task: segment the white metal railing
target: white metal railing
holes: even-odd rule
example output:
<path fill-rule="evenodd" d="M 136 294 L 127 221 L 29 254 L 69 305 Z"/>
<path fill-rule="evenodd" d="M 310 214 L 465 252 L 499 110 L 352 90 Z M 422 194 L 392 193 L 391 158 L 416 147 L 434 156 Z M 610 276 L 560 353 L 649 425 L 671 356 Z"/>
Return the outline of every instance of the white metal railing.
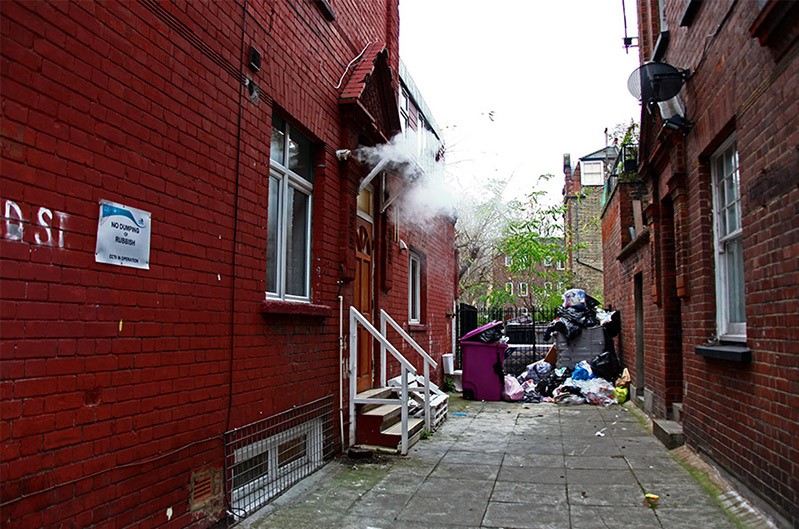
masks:
<path fill-rule="evenodd" d="M 437 369 L 438 365 L 436 361 L 399 325 L 385 311 L 381 309 L 380 313 L 381 333 L 385 338 L 387 335 L 387 323 L 421 356 L 424 362 L 424 406 L 425 428 L 430 432 L 433 430 L 432 425 L 430 387 L 430 369 Z M 381 371 L 381 384 L 384 388 L 387 384 L 386 375 L 386 347 L 381 345 L 381 353 L 380 357 Z"/>
<path fill-rule="evenodd" d="M 408 449 L 408 429 L 409 393 L 407 376 L 409 373 L 416 376 L 417 370 L 387 339 L 384 334 L 380 333 L 356 308 L 350 306 L 350 353 L 349 372 L 350 394 L 349 405 L 350 423 L 349 427 L 350 447 L 355 443 L 356 421 L 355 405 L 361 403 L 399 404 L 401 408 L 401 455 L 407 455 Z M 361 400 L 357 399 L 357 356 L 358 352 L 357 343 L 359 324 L 370 333 L 372 337 L 380 342 L 382 351 L 388 350 L 401 365 L 401 388 L 399 400 L 395 399 L 367 399 Z"/>

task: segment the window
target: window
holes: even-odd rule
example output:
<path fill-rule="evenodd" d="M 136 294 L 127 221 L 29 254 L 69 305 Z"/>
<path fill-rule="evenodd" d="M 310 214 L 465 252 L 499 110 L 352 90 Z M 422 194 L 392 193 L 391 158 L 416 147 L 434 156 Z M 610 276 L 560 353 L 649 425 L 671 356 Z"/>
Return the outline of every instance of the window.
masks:
<path fill-rule="evenodd" d="M 553 264 L 553 259 L 550 257 L 545 257 L 543 260 L 543 266 L 546 267 L 551 267 Z"/>
<path fill-rule="evenodd" d="M 529 291 L 528 284 L 522 281 L 519 285 L 519 296 L 525 297 L 529 295 Z"/>
<path fill-rule="evenodd" d="M 409 323 L 421 323 L 421 258 L 416 254 L 410 252 L 409 263 Z"/>
<path fill-rule="evenodd" d="M 428 150 L 427 125 L 424 117 L 420 115 L 417 130 L 417 162 L 418 160 L 421 164 L 426 158 Z"/>
<path fill-rule="evenodd" d="M 311 141 L 278 116 L 274 116 L 272 121 L 267 230 L 267 297 L 297 301 L 310 301 L 310 262 L 311 208 L 313 185 L 313 157 Z"/>
<path fill-rule="evenodd" d="M 514 291 L 513 284 L 512 282 L 507 282 L 505 285 L 505 289 L 508 294 L 512 296 Z"/>
<path fill-rule="evenodd" d="M 558 260 L 556 264 L 556 266 L 557 270 L 561 271 L 565 270 L 565 265 L 564 261 L 560 260 Z"/>
<path fill-rule="evenodd" d="M 313 419 L 264 439 L 259 440 L 236 449 L 230 471 L 232 478 L 232 489 L 231 494 L 233 506 L 244 511 L 252 511 L 259 507 L 267 500 L 278 495 L 292 483 L 310 474 L 323 464 L 324 435 L 322 419 Z"/>
<path fill-rule="evenodd" d="M 746 322 L 744 292 L 744 270 L 740 199 L 740 184 L 737 147 L 733 138 L 724 144 L 711 159 L 711 171 L 713 190 L 713 218 L 715 242 L 717 325 L 719 338 L 737 341 L 746 340 Z"/>
<path fill-rule="evenodd" d="M 404 89 L 400 90 L 399 101 L 400 120 L 401 128 L 404 137 L 407 137 L 410 126 L 410 97 Z"/>
<path fill-rule="evenodd" d="M 505 256 L 505 265 L 506 267 L 510 267 L 512 263 L 512 257 L 510 256 Z"/>
<path fill-rule="evenodd" d="M 604 180 L 603 163 L 600 161 L 595 161 L 589 162 L 581 161 L 581 184 L 585 186 L 594 185 L 604 185 Z"/>

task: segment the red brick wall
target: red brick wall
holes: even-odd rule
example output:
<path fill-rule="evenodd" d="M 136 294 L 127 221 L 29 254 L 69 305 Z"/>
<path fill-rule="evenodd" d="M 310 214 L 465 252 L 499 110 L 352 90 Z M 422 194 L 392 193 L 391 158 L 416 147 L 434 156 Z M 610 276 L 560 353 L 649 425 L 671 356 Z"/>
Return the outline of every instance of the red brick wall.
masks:
<path fill-rule="evenodd" d="M 642 274 L 644 286 L 650 283 L 648 233 L 639 234 L 640 238 L 633 245 L 628 229 L 633 223 L 632 200 L 641 200 L 645 188 L 642 184 L 621 182 L 617 185 L 602 214 L 602 241 L 604 269 L 604 286 L 605 294 L 604 305 L 619 312 L 622 329 L 617 339 L 617 351 L 624 367 L 628 368 L 633 381 L 633 386 L 649 387 L 656 382 L 652 372 L 654 362 L 647 357 L 645 368 L 646 380 L 641 380 L 642 374 L 637 372 L 636 363 L 634 278 L 638 273 Z M 644 351 L 653 351 L 655 344 L 654 339 L 657 334 L 657 311 L 650 310 L 653 306 L 649 289 L 643 288 L 643 305 L 648 308 L 644 313 Z M 631 399 L 636 395 L 631 391 Z"/>
<path fill-rule="evenodd" d="M 764 47 L 749 32 L 759 14 L 757 1 L 730 4 L 703 3 L 690 26 L 679 26 L 683 2 L 666 2 L 671 40 L 665 58 L 668 63 L 691 70 L 691 77 L 681 91 L 687 115 L 696 125 L 686 137 L 677 137 L 675 145 L 685 152 L 669 147 L 665 162 L 656 162 L 656 147 L 669 136 L 642 138 L 648 167 L 646 173 L 658 207 L 651 210 L 667 217 L 665 226 L 673 225 L 675 246 L 662 245 L 655 261 L 665 273 L 652 284 L 659 290 L 660 305 L 646 310 L 662 311 L 666 321 L 678 321 L 681 333 L 684 427 L 687 443 L 709 456 L 773 507 L 788 527 L 799 524 L 799 454 L 795 440 L 799 425 L 799 368 L 797 343 L 799 324 L 795 303 L 799 296 L 799 217 L 796 175 L 799 170 L 799 128 L 794 125 L 799 117 L 799 68 L 796 39 L 792 47 L 786 47 L 783 40 Z M 736 136 L 741 183 L 748 347 L 753 359 L 747 364 L 707 358 L 696 354 L 695 348 L 715 335 L 716 306 L 709 157 L 734 132 Z M 783 4 L 789 14 L 778 17 L 781 25 L 774 34 L 796 36 L 799 31 L 799 9 Z M 667 404 L 674 379 L 661 344 L 655 344 L 656 355 L 664 355 L 664 370 L 656 391 Z M 670 284 L 670 271 L 676 271 L 674 290 Z M 674 211 L 660 207 L 673 200 Z M 668 239 L 669 229 L 661 234 Z M 641 130 L 659 130 L 643 126 Z"/>
<path fill-rule="evenodd" d="M 191 473 L 223 466 L 222 432 L 339 391 L 338 300 L 341 259 L 355 251 L 339 235 L 349 229 L 341 211 L 355 211 L 352 173 L 343 174 L 333 153 L 347 140 L 335 86 L 350 61 L 370 42 L 386 42 L 396 86 L 398 18 L 396 2 L 336 3 L 337 21 L 327 22 L 314 2 L 250 2 L 246 18 L 241 3 L 0 2 L 2 35 L 2 184 L 0 188 L 2 269 L 0 387 L 2 418 L 0 425 L 0 508 L 4 527 L 104 526 L 179 527 L 211 525 L 222 512 L 188 512 Z M 313 222 L 312 313 L 264 312 L 266 218 L 270 123 L 274 108 L 317 143 Z M 99 264 L 94 259 L 99 200 L 106 199 L 151 212 L 153 223 L 149 271 Z M 440 232 L 421 231 L 408 237 L 428 254 L 428 339 L 437 353 L 447 352 L 453 282 L 452 229 L 446 222 Z M 250 45 L 263 53 L 261 72 L 248 71 L 245 58 Z M 260 87 L 260 100 L 252 103 L 241 81 L 246 75 Z M 385 305 L 401 311 L 400 280 Z M 340 288 L 347 308 L 352 301 L 352 283 Z M 389 273 L 408 276 L 400 258 Z"/>
<path fill-rule="evenodd" d="M 441 365 L 441 354 L 452 353 L 453 312 L 453 303 L 457 296 L 453 279 L 456 267 L 456 259 L 454 245 L 454 220 L 447 216 L 434 214 L 437 210 L 432 203 L 422 206 L 410 203 L 413 199 L 409 188 L 403 188 L 405 178 L 400 175 L 391 175 L 388 182 L 389 196 L 399 196 L 387 210 L 387 243 L 385 249 L 392 279 L 389 286 L 378 279 L 375 292 L 378 307 L 384 309 L 439 365 L 433 373 L 433 382 L 441 386 L 443 379 L 443 369 Z M 409 287 L 409 265 L 410 251 L 419 256 L 421 263 L 421 320 L 419 324 L 410 324 L 408 303 Z M 421 376 L 424 366 L 421 358 L 408 343 L 392 330 L 389 334 L 400 353 L 416 367 Z M 388 378 L 400 375 L 399 364 L 389 356 L 387 360 L 387 374 Z M 400 241 L 404 242 L 408 249 L 400 249 Z M 397 240 L 393 240 L 396 228 Z M 375 361 L 376 370 L 380 364 Z"/>

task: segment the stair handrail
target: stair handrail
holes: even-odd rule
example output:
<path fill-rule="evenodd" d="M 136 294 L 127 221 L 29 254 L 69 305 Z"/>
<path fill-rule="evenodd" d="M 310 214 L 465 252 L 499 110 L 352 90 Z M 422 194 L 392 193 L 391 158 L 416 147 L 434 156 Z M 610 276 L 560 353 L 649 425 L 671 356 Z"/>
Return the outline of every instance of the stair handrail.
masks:
<path fill-rule="evenodd" d="M 349 367 L 350 397 L 349 401 L 350 423 L 350 446 L 354 446 L 355 440 L 356 424 L 355 401 L 357 393 L 357 346 L 358 324 L 362 325 L 381 345 L 381 351 L 383 355 L 386 349 L 398 360 L 401 366 L 401 374 L 402 378 L 400 399 L 401 415 L 401 455 L 407 455 L 408 449 L 408 438 L 409 392 L 407 378 L 408 373 L 417 376 L 417 370 L 388 340 L 385 336 L 378 331 L 356 308 L 350 305 L 350 358 Z"/>
<path fill-rule="evenodd" d="M 437 369 L 438 363 L 389 315 L 385 310 L 380 309 L 381 334 L 387 337 L 387 333 L 386 322 L 422 357 L 424 364 L 424 407 L 425 427 L 428 431 L 432 431 L 431 403 L 430 394 L 430 368 Z M 381 343 L 381 355 L 380 359 L 381 369 L 381 383 L 384 388 L 386 385 L 386 349 Z"/>

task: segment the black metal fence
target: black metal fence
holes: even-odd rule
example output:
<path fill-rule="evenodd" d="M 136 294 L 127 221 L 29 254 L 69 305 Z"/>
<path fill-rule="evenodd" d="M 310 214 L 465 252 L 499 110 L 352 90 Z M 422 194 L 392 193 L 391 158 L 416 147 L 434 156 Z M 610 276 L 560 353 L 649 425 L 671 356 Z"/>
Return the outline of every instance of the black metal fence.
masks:
<path fill-rule="evenodd" d="M 458 340 L 456 346 L 455 363 L 457 369 L 462 369 L 462 347 L 459 339 L 469 332 L 483 325 L 496 321 L 503 322 L 504 333 L 508 338 L 508 348 L 505 355 L 504 370 L 506 374 L 519 375 L 527 365 L 543 358 L 548 348 L 548 344 L 544 342 L 543 335 L 548 325 L 557 315 L 554 309 L 548 309 L 517 307 L 493 308 L 478 308 L 464 304 L 460 304 L 456 320 Z"/>

